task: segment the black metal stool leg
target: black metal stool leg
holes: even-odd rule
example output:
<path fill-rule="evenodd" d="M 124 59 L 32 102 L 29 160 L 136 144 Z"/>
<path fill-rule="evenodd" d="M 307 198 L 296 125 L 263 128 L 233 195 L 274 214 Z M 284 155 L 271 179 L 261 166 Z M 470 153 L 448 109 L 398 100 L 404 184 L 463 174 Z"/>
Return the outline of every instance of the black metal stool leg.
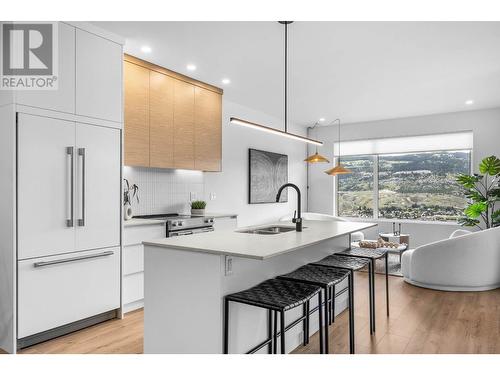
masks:
<path fill-rule="evenodd" d="M 228 354 L 228 349 L 229 345 L 228 341 L 229 337 L 229 300 L 225 299 L 224 300 L 224 335 L 223 352 L 224 354 Z"/>
<path fill-rule="evenodd" d="M 372 304 L 373 324 L 373 333 L 375 333 L 376 327 L 376 316 L 375 318 L 376 312 L 376 302 L 375 283 L 375 259 L 371 259 L 372 267 L 372 298 L 373 304 Z"/>
<path fill-rule="evenodd" d="M 319 326 L 319 332 L 320 350 L 320 354 L 324 354 L 325 353 L 324 348 L 324 344 L 323 323 L 323 309 L 321 308 L 322 300 L 322 292 L 321 290 L 318 294 L 318 300 Z"/>
<path fill-rule="evenodd" d="M 331 320 L 333 324 L 335 321 L 335 304 L 336 288 L 334 284 L 332 287 L 332 299 Z"/>
<path fill-rule="evenodd" d="M 272 314 L 272 310 L 268 310 L 268 338 L 269 342 L 268 347 L 268 354 L 272 354 L 273 353 L 272 348 L 273 350 L 273 344 L 272 346 L 273 340 L 273 332 L 272 327 L 273 323 L 272 322 L 273 318 Z"/>
<path fill-rule="evenodd" d="M 284 311 L 281 311 L 280 314 L 280 333 L 281 331 L 280 340 L 281 354 L 285 354 L 285 348 L 286 350 L 285 343 L 285 315 Z"/>
<path fill-rule="evenodd" d="M 307 344 L 307 327 L 308 323 L 307 321 L 308 311 L 306 303 L 303 303 L 302 308 L 303 306 L 303 346 L 306 346 Z"/>
<path fill-rule="evenodd" d="M 306 301 L 306 309 L 307 313 L 306 320 L 306 343 L 309 344 L 310 338 L 310 300 Z"/>
<path fill-rule="evenodd" d="M 328 295 L 328 290 L 331 289 L 327 287 L 324 291 L 324 302 L 325 300 L 324 309 L 324 319 L 325 325 L 324 323 L 324 328 L 325 334 L 324 332 L 325 340 L 325 353 L 328 354 L 329 352 L 329 314 Z M 320 304 L 320 308 L 321 310 L 321 306 Z"/>
<path fill-rule="evenodd" d="M 278 324 L 277 315 L 277 311 L 275 310 L 273 316 L 274 314 L 274 327 L 273 344 L 273 349 L 274 347 L 273 353 L 276 354 L 277 354 L 277 328 Z"/>
<path fill-rule="evenodd" d="M 373 310 L 372 312 L 373 306 L 372 295 L 373 291 L 372 286 L 372 265 L 370 261 L 368 264 L 369 273 L 368 275 L 369 283 L 369 309 L 370 329 L 370 334 L 373 334 Z"/>
<path fill-rule="evenodd" d="M 386 286 L 386 304 L 387 316 L 389 316 L 389 286 L 388 267 L 388 252 L 386 252 L 385 256 L 385 260 Z"/>
<path fill-rule="evenodd" d="M 355 342 L 354 319 L 354 291 L 353 272 L 351 271 L 349 275 L 348 282 L 348 286 L 349 290 L 348 291 L 349 295 L 348 297 L 349 319 L 349 336 L 350 350 L 350 354 L 355 354 Z"/>

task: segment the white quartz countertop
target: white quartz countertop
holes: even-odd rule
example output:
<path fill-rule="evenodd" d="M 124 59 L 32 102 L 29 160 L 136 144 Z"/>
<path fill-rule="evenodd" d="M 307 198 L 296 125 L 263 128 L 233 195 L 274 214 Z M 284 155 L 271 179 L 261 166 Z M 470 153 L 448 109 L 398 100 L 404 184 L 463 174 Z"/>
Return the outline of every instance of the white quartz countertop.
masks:
<path fill-rule="evenodd" d="M 303 224 L 304 228 L 302 232 L 291 231 L 283 233 L 266 235 L 246 233 L 240 233 L 244 230 L 273 226 L 286 226 L 295 228 L 295 224 L 284 222 L 273 223 L 234 230 L 222 230 L 185 236 L 173 237 L 143 242 L 147 246 L 163 247 L 167 251 L 171 249 L 226 255 L 262 260 L 312 245 L 326 240 L 369 228 L 377 225 L 376 223 L 362 222 L 312 221 L 304 221 Z"/>

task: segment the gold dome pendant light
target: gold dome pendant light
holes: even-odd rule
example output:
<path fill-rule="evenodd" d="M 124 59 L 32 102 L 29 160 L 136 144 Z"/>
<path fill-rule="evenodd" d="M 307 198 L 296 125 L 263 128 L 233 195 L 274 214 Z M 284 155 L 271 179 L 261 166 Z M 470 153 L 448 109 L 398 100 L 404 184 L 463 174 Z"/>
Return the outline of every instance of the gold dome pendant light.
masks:
<path fill-rule="evenodd" d="M 327 174 L 333 176 L 343 174 L 347 174 L 352 173 L 352 171 L 342 166 L 340 162 L 341 153 L 340 152 L 340 146 L 341 142 L 340 135 L 340 128 L 341 124 L 339 119 L 337 119 L 333 122 L 337 121 L 338 123 L 338 152 L 337 165 L 333 168 L 326 171 L 324 172 Z"/>
<path fill-rule="evenodd" d="M 318 149 L 316 145 L 316 149 L 315 154 L 308 156 L 304 161 L 308 163 L 313 163 L 324 162 L 329 163 L 329 160 L 325 157 L 318 153 Z M 317 126 L 320 124 L 317 121 L 311 129 L 312 130 Z"/>

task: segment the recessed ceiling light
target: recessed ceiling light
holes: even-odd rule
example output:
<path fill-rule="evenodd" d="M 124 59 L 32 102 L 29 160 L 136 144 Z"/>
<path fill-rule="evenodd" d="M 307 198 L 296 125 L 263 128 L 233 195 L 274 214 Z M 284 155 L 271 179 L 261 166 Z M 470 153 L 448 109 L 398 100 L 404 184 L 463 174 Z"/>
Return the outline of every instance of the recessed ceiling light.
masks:
<path fill-rule="evenodd" d="M 222 79 L 222 83 L 224 84 L 228 84 L 232 81 L 229 80 L 231 79 L 226 78 Z"/>
<path fill-rule="evenodd" d="M 466 105 L 470 105 L 474 104 L 474 100 L 470 100 L 472 99 L 468 100 L 465 102 Z"/>
<path fill-rule="evenodd" d="M 319 120 L 320 122 L 324 122 L 325 120 L 325 118 L 320 118 Z"/>
<path fill-rule="evenodd" d="M 187 70 L 191 71 L 195 71 L 196 69 L 196 65 L 192 64 L 189 64 L 186 66 Z"/>
<path fill-rule="evenodd" d="M 144 45 L 146 46 L 142 46 L 141 49 L 141 51 L 144 53 L 151 53 L 152 50 L 150 46 Z"/>

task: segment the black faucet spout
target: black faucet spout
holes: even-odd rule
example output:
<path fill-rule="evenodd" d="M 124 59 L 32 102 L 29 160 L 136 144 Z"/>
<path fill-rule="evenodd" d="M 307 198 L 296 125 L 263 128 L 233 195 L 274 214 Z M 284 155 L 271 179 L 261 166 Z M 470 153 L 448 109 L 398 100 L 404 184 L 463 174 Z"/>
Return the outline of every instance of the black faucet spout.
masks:
<path fill-rule="evenodd" d="M 292 218 L 292 222 L 296 224 L 296 231 L 301 233 L 302 229 L 301 204 L 301 194 L 300 190 L 297 185 L 290 183 L 286 183 L 280 187 L 276 196 L 276 202 L 279 202 L 280 198 L 282 192 L 285 188 L 290 187 L 296 190 L 297 194 L 297 217 Z"/>

